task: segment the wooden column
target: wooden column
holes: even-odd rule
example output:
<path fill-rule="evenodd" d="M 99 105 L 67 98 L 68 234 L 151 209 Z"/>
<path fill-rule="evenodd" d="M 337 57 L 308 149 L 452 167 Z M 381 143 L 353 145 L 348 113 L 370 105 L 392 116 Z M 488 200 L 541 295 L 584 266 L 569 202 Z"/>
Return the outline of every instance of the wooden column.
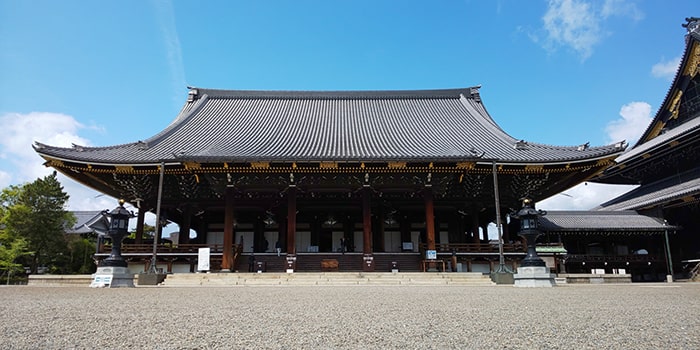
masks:
<path fill-rule="evenodd" d="M 295 248 L 296 217 L 296 187 L 292 186 L 288 187 L 287 196 L 288 201 L 287 210 L 287 233 L 286 237 L 287 243 L 287 255 L 292 254 L 292 255 L 296 253 Z"/>
<path fill-rule="evenodd" d="M 178 244 L 185 244 L 189 243 L 189 237 L 191 226 L 191 221 L 192 210 L 190 205 L 187 205 L 185 209 L 182 214 L 183 216 L 182 221 L 179 226 L 179 231 Z"/>
<path fill-rule="evenodd" d="M 362 204 L 363 216 L 363 254 L 368 255 L 372 255 L 372 235 L 371 212 L 371 195 L 369 186 L 363 189 L 363 200 Z"/>
<path fill-rule="evenodd" d="M 228 187 L 227 188 L 225 194 L 225 213 L 224 224 L 223 251 L 221 269 L 225 272 L 229 272 L 235 269 L 233 258 L 234 230 L 234 206 L 233 189 Z"/>
<path fill-rule="evenodd" d="M 277 211 L 278 225 L 278 240 L 280 244 L 281 251 L 285 253 L 286 253 L 287 241 L 287 234 L 286 236 L 287 228 L 287 222 L 280 219 L 279 218 L 285 217 L 283 210 L 282 211 L 281 209 Z"/>
<path fill-rule="evenodd" d="M 142 239 L 144 228 L 144 222 L 145 214 L 146 210 L 142 209 L 139 208 L 138 212 L 137 217 L 136 231 L 135 244 L 142 244 Z"/>
<path fill-rule="evenodd" d="M 434 204 L 432 188 L 426 186 L 424 194 L 425 208 L 426 232 L 426 236 L 427 250 L 436 250 L 435 233 Z"/>

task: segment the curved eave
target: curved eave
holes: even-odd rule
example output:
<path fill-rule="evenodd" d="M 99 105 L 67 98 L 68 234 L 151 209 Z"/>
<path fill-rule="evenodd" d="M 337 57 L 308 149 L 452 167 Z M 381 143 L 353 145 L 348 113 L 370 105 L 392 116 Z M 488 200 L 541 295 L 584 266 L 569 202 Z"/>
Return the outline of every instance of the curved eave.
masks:
<path fill-rule="evenodd" d="M 107 147 L 82 147 L 62 148 L 36 143 L 35 150 L 46 159 L 90 165 L 119 167 L 152 166 L 161 163 L 248 163 L 269 162 L 292 163 L 335 162 L 341 163 L 426 162 L 479 162 L 487 159 L 511 166 L 548 167 L 573 167 L 592 162 L 608 161 L 626 148 L 624 143 L 599 147 L 579 146 L 552 146 L 516 140 L 503 131 L 485 110 L 477 87 L 463 89 L 404 91 L 301 92 L 214 90 L 191 88 L 190 97 L 176 119 L 163 131 L 144 141 Z"/>
<path fill-rule="evenodd" d="M 636 148 L 657 137 L 661 134 L 664 127 L 670 118 L 673 118 L 673 111 L 677 106 L 677 101 L 685 88 L 689 83 L 693 76 L 698 73 L 698 66 L 700 63 L 700 33 L 695 32 L 691 32 L 686 35 L 686 44 L 683 56 L 672 83 L 662 103 L 653 120 L 634 146 Z"/>

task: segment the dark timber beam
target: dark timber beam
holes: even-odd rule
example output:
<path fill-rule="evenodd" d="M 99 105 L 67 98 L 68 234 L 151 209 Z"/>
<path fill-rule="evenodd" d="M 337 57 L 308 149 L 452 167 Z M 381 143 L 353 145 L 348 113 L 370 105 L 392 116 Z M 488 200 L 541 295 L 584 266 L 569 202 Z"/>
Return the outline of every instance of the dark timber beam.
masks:
<path fill-rule="evenodd" d="M 227 186 L 225 194 L 225 207 L 224 230 L 223 245 L 224 243 L 222 261 L 221 267 L 222 271 L 229 272 L 235 269 L 233 258 L 234 228 L 234 209 L 233 188 Z"/>
<path fill-rule="evenodd" d="M 291 186 L 288 188 L 287 195 L 288 202 L 287 209 L 287 253 L 292 255 L 296 253 L 295 248 L 296 217 L 296 187 Z"/>

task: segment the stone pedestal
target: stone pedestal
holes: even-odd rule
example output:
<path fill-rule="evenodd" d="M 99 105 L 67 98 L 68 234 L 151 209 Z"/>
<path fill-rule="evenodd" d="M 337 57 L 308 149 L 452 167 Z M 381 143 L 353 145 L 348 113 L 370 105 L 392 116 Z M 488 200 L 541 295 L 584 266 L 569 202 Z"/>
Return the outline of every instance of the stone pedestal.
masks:
<path fill-rule="evenodd" d="M 514 274 L 510 272 L 495 272 L 490 275 L 492 281 L 497 284 L 514 284 Z"/>
<path fill-rule="evenodd" d="M 157 285 L 163 282 L 165 279 L 167 275 L 163 273 L 139 273 L 137 277 L 137 283 L 139 286 L 144 285 Z"/>
<path fill-rule="evenodd" d="M 134 287 L 133 279 L 135 274 L 129 273 L 128 268 L 119 266 L 104 266 L 102 267 L 98 267 L 96 272 L 93 276 L 93 280 L 90 286 L 94 288 L 105 287 L 111 288 L 128 287 Z"/>
<path fill-rule="evenodd" d="M 548 268 L 544 266 L 528 266 L 524 267 L 519 267 L 516 274 L 513 275 L 515 287 L 553 287 L 555 283 L 554 279 L 555 275 L 550 273 Z"/>

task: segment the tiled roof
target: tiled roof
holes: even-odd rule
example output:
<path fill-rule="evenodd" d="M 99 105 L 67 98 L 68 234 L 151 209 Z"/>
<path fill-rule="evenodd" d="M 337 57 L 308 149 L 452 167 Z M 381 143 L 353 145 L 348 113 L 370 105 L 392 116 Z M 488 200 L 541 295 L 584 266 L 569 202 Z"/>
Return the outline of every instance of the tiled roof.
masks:
<path fill-rule="evenodd" d="M 595 209 L 602 210 L 629 210 L 646 208 L 673 201 L 700 195 L 700 167 L 693 170 L 656 182 L 641 186 L 625 194 L 603 204 Z"/>
<path fill-rule="evenodd" d="M 101 211 L 73 211 L 76 221 L 72 228 L 66 230 L 66 233 L 71 234 L 85 234 L 94 232 L 101 235 L 105 234 L 108 229 L 108 220 L 103 216 Z"/>
<path fill-rule="evenodd" d="M 164 130 L 150 139 L 129 144 L 106 147 L 86 147 L 60 148 L 36 143 L 35 148 L 40 154 L 64 160 L 109 164 L 150 164 L 166 161 L 230 162 L 269 161 L 289 162 L 318 161 L 446 161 L 473 160 L 481 157 L 505 163 L 566 163 L 608 157 L 624 150 L 621 144 L 600 147 L 576 146 L 564 147 L 522 142 L 503 131 L 486 111 L 476 87 L 463 89 L 400 91 L 250 91 L 191 88 L 189 98 L 178 117 Z"/>
<path fill-rule="evenodd" d="M 628 234 L 639 233 L 662 233 L 666 230 L 675 230 L 675 226 L 665 226 L 663 220 L 647 216 L 641 215 L 634 211 L 550 211 L 539 219 L 541 231 L 553 233 L 624 233 Z"/>

